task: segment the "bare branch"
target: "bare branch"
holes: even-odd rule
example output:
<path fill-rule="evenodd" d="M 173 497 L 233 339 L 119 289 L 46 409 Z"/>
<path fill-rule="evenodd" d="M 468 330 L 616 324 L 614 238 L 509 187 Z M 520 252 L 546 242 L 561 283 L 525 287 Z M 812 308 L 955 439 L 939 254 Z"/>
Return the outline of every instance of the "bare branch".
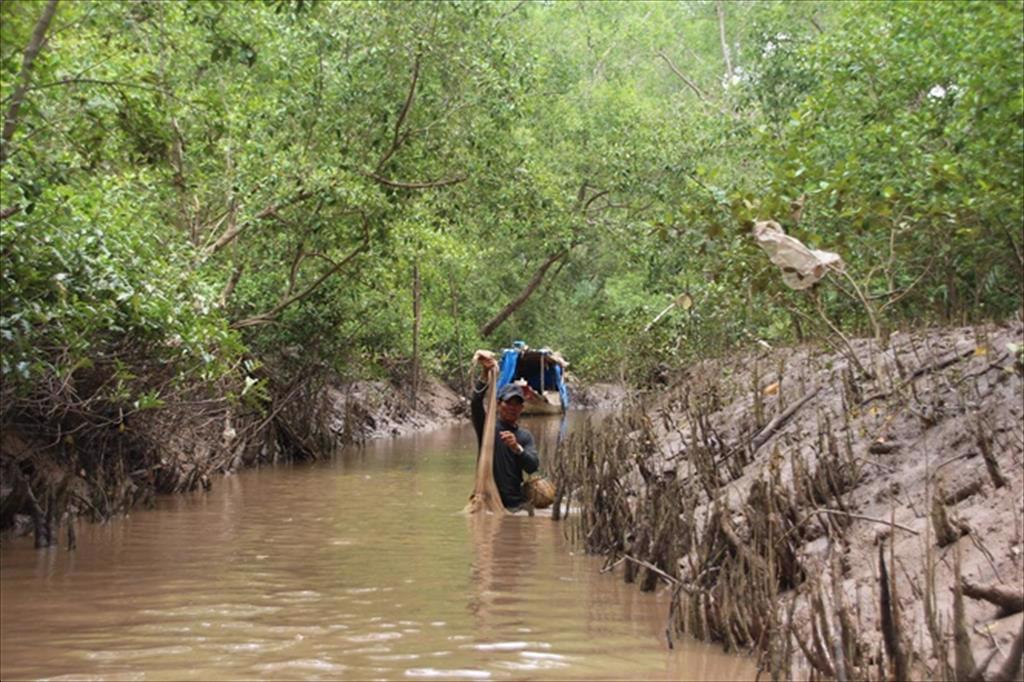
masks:
<path fill-rule="evenodd" d="M 711 104 L 704 92 L 698 87 L 696 83 L 683 73 L 663 51 L 656 53 L 663 59 L 676 76 L 677 76 L 698 96 L 700 100 L 707 104 Z"/>
<path fill-rule="evenodd" d="M 375 173 L 366 173 L 365 175 L 384 185 L 395 188 L 404 189 L 422 189 L 447 186 L 460 183 L 466 180 L 467 176 L 458 176 L 451 178 L 441 180 L 418 182 L 402 182 L 389 179 L 381 176 Z"/>
<path fill-rule="evenodd" d="M 42 13 L 34 29 L 28 45 L 24 52 L 21 70 L 18 78 L 19 84 L 12 95 L 10 105 L 4 116 L 3 130 L 0 134 L 0 163 L 5 162 L 8 156 L 8 147 L 18 125 L 20 108 L 29 89 L 33 64 L 44 43 L 46 32 L 52 20 L 56 10 L 58 0 L 49 0 Z"/>
<path fill-rule="evenodd" d="M 531 279 L 517 297 L 508 304 L 493 318 L 480 329 L 481 337 L 486 338 L 528 299 L 540 284 L 549 268 L 556 262 L 566 256 L 569 251 L 567 247 L 550 255 L 536 271 Z"/>
<path fill-rule="evenodd" d="M 298 193 L 282 202 L 270 204 L 250 219 L 238 225 L 233 218 L 233 211 L 228 212 L 232 217 L 227 228 L 216 241 L 204 250 L 204 257 L 208 257 L 214 254 L 229 244 L 247 227 L 253 223 L 274 215 L 280 210 L 301 202 L 315 195 L 312 190 L 305 190 Z"/>
<path fill-rule="evenodd" d="M 401 135 L 401 128 L 411 108 L 413 102 L 418 80 L 421 56 L 417 54 L 414 60 L 412 76 L 408 92 L 395 125 L 392 142 L 390 147 L 381 158 L 376 167 L 376 173 L 379 173 L 405 140 L 407 136 L 403 138 Z"/>
<path fill-rule="evenodd" d="M 326 280 L 347 265 L 360 253 L 367 249 L 370 243 L 369 223 L 365 215 L 362 215 L 363 225 L 363 240 L 343 259 L 333 264 L 312 283 L 300 292 L 291 294 L 291 290 L 279 303 L 269 310 L 261 314 L 232 323 L 230 328 L 237 329 L 264 324 L 274 321 L 279 314 L 287 307 L 309 295 Z"/>

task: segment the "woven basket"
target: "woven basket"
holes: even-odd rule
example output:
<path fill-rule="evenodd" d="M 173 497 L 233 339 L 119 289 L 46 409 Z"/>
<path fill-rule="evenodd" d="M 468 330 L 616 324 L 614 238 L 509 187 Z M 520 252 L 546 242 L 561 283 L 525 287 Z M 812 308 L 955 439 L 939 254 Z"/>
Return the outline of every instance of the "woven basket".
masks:
<path fill-rule="evenodd" d="M 533 507 L 541 509 L 546 508 L 552 505 L 555 499 L 556 491 L 555 485 L 545 478 L 536 476 L 523 483 L 523 490 L 527 498 Z"/>

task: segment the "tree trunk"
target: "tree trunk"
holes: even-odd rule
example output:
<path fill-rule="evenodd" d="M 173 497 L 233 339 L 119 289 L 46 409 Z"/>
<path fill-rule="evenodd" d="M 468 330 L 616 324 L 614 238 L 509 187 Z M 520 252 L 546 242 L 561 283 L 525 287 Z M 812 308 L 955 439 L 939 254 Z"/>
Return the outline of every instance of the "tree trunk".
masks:
<path fill-rule="evenodd" d="M 459 309 L 458 292 L 454 275 L 449 270 L 448 279 L 450 291 L 450 302 L 451 316 L 453 323 L 455 332 L 456 358 L 463 358 L 463 347 Z M 460 395 L 466 395 L 469 390 L 469 372 L 464 369 L 459 371 L 459 391 Z"/>
<path fill-rule="evenodd" d="M 540 284 L 550 267 L 568 254 L 568 248 L 552 253 L 537 270 L 519 295 L 508 304 L 491 320 L 481 327 L 480 332 L 481 338 L 486 338 L 514 312 L 526 302 Z"/>
<path fill-rule="evenodd" d="M 8 148 L 18 124 L 19 111 L 31 82 L 31 72 L 34 61 L 45 41 L 45 35 L 55 13 L 58 0 L 49 0 L 42 13 L 34 29 L 30 41 L 23 54 L 22 66 L 19 75 L 19 83 L 11 97 L 11 102 L 5 114 L 0 145 L 0 163 L 6 162 L 8 155 Z"/>
<path fill-rule="evenodd" d="M 412 342 L 411 389 L 410 403 L 414 410 L 417 405 L 417 395 L 419 388 L 420 360 L 419 355 L 419 340 L 421 321 L 421 284 L 418 263 L 414 261 L 412 275 L 413 279 L 412 286 L 412 307 L 413 319 Z"/>

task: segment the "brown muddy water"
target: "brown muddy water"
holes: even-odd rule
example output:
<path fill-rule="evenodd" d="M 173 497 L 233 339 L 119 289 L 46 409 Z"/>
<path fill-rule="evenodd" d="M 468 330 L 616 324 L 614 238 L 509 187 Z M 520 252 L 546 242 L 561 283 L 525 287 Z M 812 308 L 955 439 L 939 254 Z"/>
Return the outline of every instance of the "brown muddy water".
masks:
<path fill-rule="evenodd" d="M 341 451 L 332 462 L 249 471 L 217 481 L 212 492 L 161 499 L 157 507 L 102 525 L 79 525 L 77 549 L 33 550 L 31 537 L 4 542 L 0 563 L 0 675 L 1 679 L 116 680 L 318 679 L 545 679 L 753 679 L 752 661 L 685 640 L 668 650 L 664 636 L 669 594 L 643 594 L 616 575 L 600 573 L 601 559 L 574 552 L 563 523 L 542 517 L 467 517 L 459 513 L 473 485 L 474 439 L 469 427 L 457 427 Z M 527 422 L 542 443 L 542 456 L 552 452 L 560 421 L 550 417 Z"/>

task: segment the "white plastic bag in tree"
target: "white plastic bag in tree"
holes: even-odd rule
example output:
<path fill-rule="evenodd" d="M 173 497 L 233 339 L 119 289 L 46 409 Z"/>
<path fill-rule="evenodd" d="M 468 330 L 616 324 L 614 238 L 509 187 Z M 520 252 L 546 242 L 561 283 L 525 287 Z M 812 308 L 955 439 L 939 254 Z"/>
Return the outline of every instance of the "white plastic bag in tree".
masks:
<path fill-rule="evenodd" d="M 773 263 L 782 269 L 784 283 L 794 290 L 804 290 L 818 282 L 827 272 L 830 267 L 841 271 L 843 265 L 841 257 L 836 253 L 808 248 L 798 240 L 785 234 L 780 225 L 774 221 L 759 221 L 754 224 L 753 233 L 758 243 Z"/>

